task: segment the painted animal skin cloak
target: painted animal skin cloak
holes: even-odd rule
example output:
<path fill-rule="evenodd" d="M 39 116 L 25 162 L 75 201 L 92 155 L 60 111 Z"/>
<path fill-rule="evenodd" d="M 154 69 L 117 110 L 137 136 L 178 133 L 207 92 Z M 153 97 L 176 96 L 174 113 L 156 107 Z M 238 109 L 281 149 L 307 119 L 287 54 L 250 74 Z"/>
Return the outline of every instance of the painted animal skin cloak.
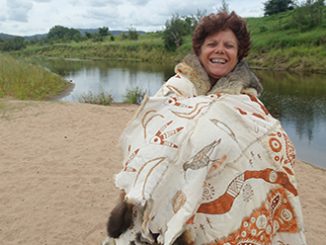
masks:
<path fill-rule="evenodd" d="M 172 244 L 182 233 L 186 232 L 189 244 L 231 245 L 258 245 L 277 244 L 302 245 L 306 244 L 303 232 L 303 220 L 293 166 L 295 162 L 295 149 L 288 136 L 281 126 L 279 121 L 272 117 L 261 101 L 257 97 L 261 90 L 261 86 L 242 63 L 238 70 L 245 69 L 248 75 L 243 82 L 244 73 L 240 71 L 228 80 L 232 86 L 227 86 L 228 82 L 222 81 L 223 85 L 211 88 L 209 82 L 201 77 L 187 62 L 176 66 L 176 75 L 163 85 L 156 95 L 145 100 L 136 114 L 125 130 L 121 138 L 124 158 L 123 169 L 116 177 L 116 186 L 126 192 L 126 201 L 135 205 L 133 226 L 116 240 L 116 244 L 165 244 Z"/>

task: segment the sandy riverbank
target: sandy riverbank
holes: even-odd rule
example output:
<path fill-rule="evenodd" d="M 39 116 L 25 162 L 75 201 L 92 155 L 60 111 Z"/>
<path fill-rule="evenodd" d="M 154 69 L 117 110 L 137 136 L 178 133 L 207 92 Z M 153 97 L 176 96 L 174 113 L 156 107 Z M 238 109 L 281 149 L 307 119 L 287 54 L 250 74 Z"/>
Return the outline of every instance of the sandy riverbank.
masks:
<path fill-rule="evenodd" d="M 127 122 L 138 107 L 134 105 L 115 105 L 107 107 L 95 105 L 52 102 L 38 102 L 0 101 L 0 238 L 1 244 L 12 245 L 22 244 L 26 245 L 83 244 L 99 244 L 105 237 L 105 225 L 107 217 L 117 198 L 117 192 L 113 184 L 113 175 L 120 170 L 121 159 L 120 150 L 117 146 L 119 136 Z M 326 240 L 326 170 L 298 161 L 295 168 L 297 175 L 304 215 L 307 241 L 312 245 L 324 245 Z"/>

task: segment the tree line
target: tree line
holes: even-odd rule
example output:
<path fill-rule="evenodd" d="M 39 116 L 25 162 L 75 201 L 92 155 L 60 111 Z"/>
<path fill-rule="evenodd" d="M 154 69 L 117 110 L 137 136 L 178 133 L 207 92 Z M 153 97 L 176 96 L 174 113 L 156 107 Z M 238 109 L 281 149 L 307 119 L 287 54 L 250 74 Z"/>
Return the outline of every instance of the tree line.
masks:
<path fill-rule="evenodd" d="M 18 37 L 10 38 L 4 40 L 0 39 L 0 51 L 13 51 L 20 50 L 24 48 L 29 44 L 37 43 L 44 44 L 49 44 L 67 42 L 73 41 L 78 42 L 82 41 L 89 40 L 96 42 L 100 42 L 104 41 L 108 36 L 111 41 L 114 41 L 115 39 L 114 35 L 110 32 L 108 27 L 101 27 L 95 32 L 87 32 L 83 33 L 77 29 L 73 28 L 64 27 L 64 26 L 57 25 L 52 27 L 46 35 L 46 37 L 38 40 L 26 40 L 22 37 Z M 123 32 L 120 34 L 122 39 L 137 40 L 139 37 L 139 33 L 134 28 L 130 28 L 127 32 Z"/>

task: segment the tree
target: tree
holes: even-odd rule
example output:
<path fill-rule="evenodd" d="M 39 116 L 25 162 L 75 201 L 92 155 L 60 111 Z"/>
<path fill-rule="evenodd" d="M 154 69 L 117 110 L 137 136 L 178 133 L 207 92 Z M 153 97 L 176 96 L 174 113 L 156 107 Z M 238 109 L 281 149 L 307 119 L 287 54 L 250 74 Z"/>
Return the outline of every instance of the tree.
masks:
<path fill-rule="evenodd" d="M 128 36 L 128 39 L 133 40 L 138 40 L 139 35 L 136 29 L 134 28 L 129 28 L 127 36 Z"/>
<path fill-rule="evenodd" d="M 264 3 L 264 15 L 267 16 L 282 12 L 283 12 L 294 9 L 295 5 L 295 4 L 293 0 L 268 0 L 268 1 Z"/>
<path fill-rule="evenodd" d="M 77 41 L 81 40 L 81 34 L 78 30 L 57 25 L 57 26 L 52 27 L 47 35 L 48 40 L 59 41 L 61 40 L 64 41 L 72 40 Z"/>
<path fill-rule="evenodd" d="M 183 36 L 189 34 L 193 31 L 194 27 L 198 20 L 194 17 L 192 16 L 184 17 L 182 18 L 177 15 L 173 15 L 171 19 L 167 21 L 165 25 L 165 29 L 163 32 L 163 37 L 165 48 L 170 51 L 174 51 L 179 47 L 182 45 L 183 40 Z"/>
<path fill-rule="evenodd" d="M 224 12 L 229 13 L 230 12 L 229 9 L 229 5 L 226 0 L 222 0 L 222 6 L 217 10 L 220 12 Z"/>
<path fill-rule="evenodd" d="M 107 27 L 101 27 L 103 28 L 99 28 L 98 31 L 99 35 L 103 37 L 107 36 L 111 33 L 109 33 L 109 28 Z"/>
<path fill-rule="evenodd" d="M 87 39 L 88 39 L 92 38 L 92 34 L 88 32 L 86 32 L 85 35 Z"/>

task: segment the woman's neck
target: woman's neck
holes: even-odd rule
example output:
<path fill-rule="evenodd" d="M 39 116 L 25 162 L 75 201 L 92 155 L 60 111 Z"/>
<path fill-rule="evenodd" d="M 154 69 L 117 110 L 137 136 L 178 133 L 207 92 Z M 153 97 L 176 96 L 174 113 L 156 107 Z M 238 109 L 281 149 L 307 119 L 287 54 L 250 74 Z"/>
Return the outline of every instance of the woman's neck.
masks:
<path fill-rule="evenodd" d="M 209 77 L 209 82 L 210 80 L 211 87 L 213 87 L 219 79 L 220 78 L 217 78 Z"/>

